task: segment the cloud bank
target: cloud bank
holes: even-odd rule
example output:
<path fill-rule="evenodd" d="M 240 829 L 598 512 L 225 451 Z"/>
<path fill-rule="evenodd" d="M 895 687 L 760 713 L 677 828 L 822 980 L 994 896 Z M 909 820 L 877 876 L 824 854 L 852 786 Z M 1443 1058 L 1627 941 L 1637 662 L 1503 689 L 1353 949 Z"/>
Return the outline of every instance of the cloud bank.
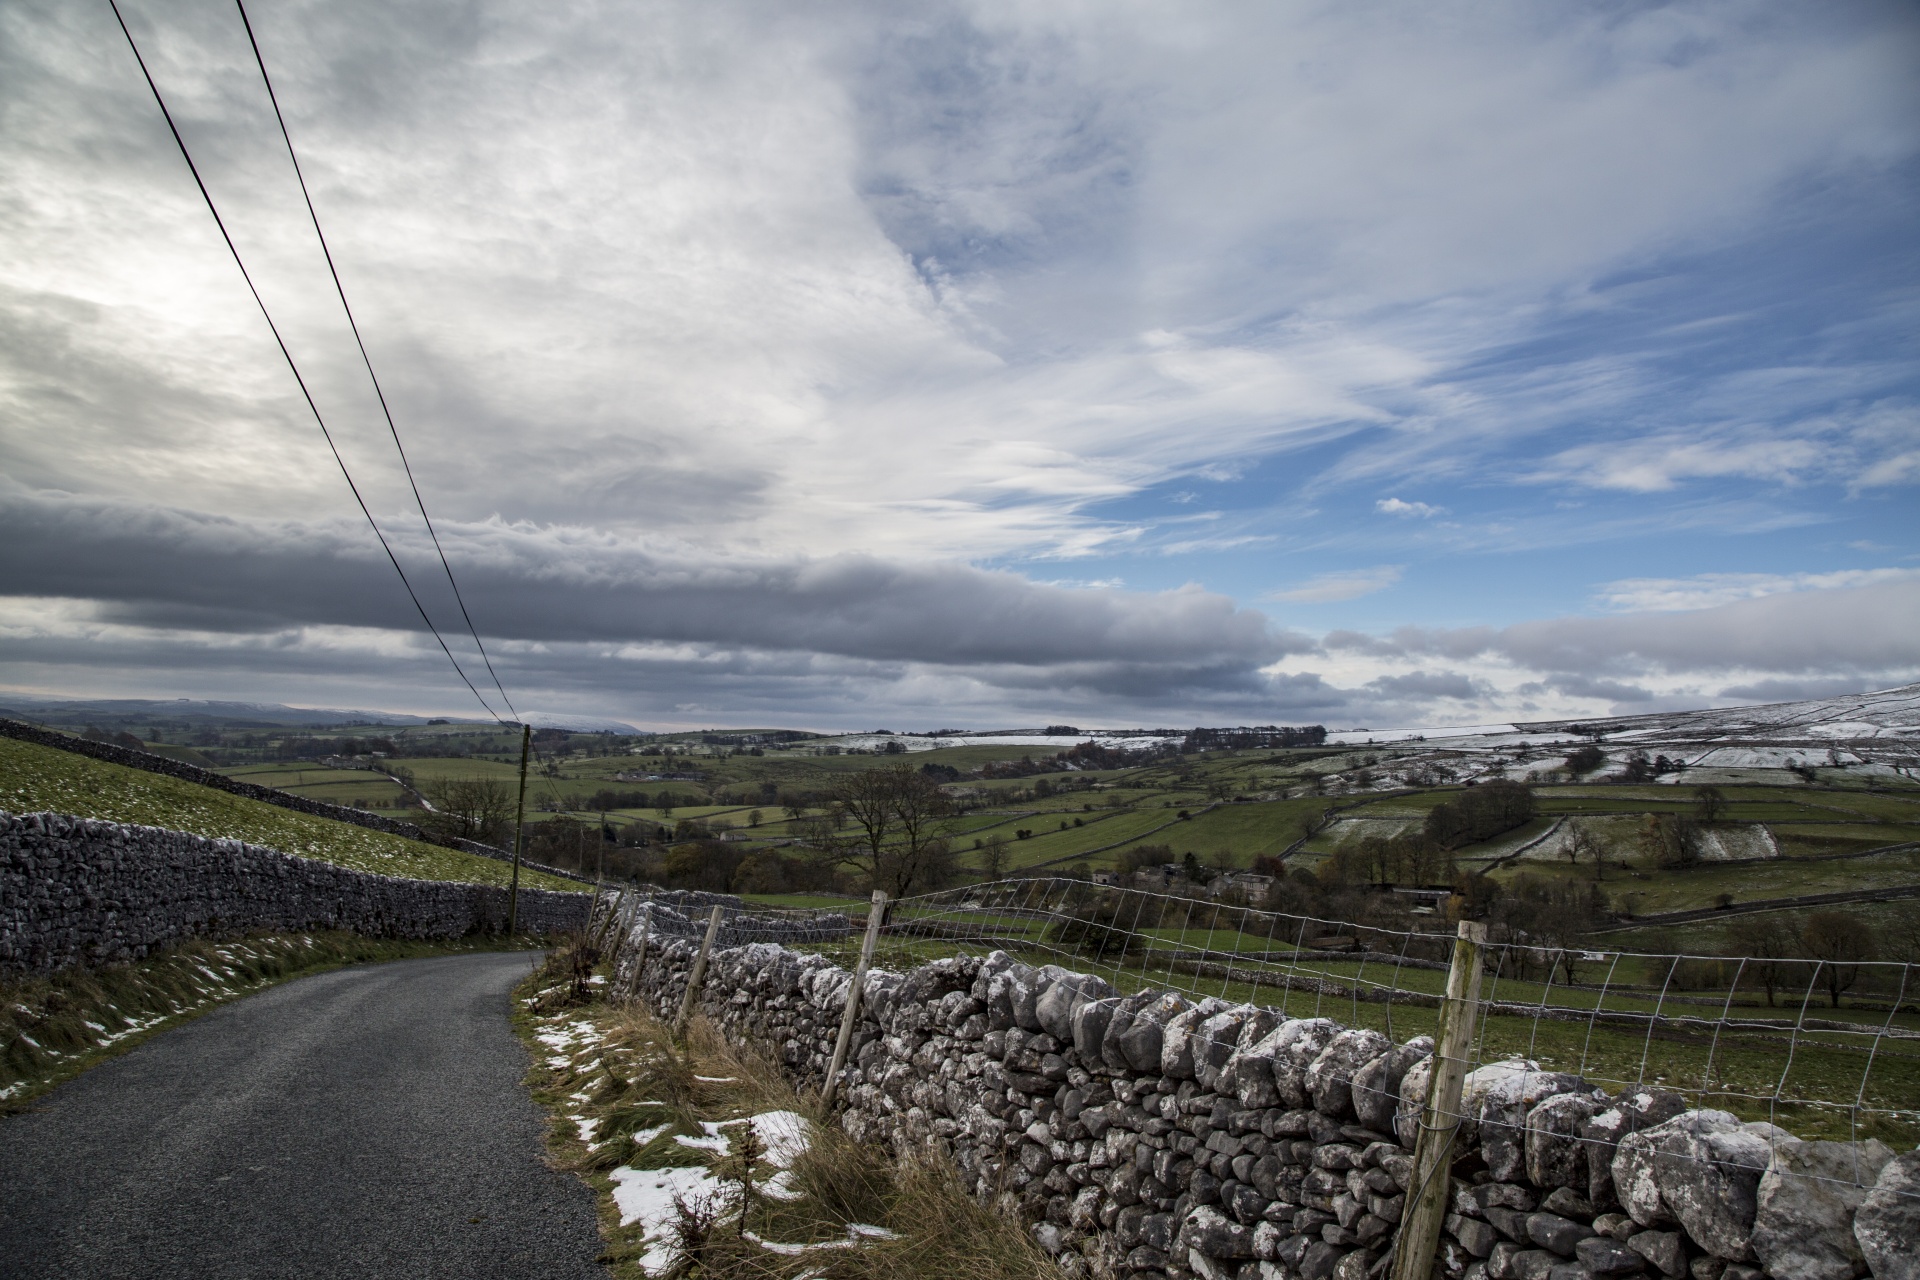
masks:
<path fill-rule="evenodd" d="M 1258 9 L 1207 1 L 1100 9 L 964 0 L 788 7 L 738 0 L 528 7 L 491 0 L 281 0 L 255 17 L 345 279 L 475 613 L 527 697 L 609 715 L 863 722 L 884 714 L 1029 719 L 1040 702 L 1080 718 L 1404 718 L 1556 712 L 1912 672 L 1920 661 L 1885 620 L 1910 600 L 1911 490 L 1920 477 L 1920 364 L 1912 355 L 1918 22 L 1897 3 L 1795 9 L 1725 0 L 1646 7 L 1482 5 L 1467 13 L 1374 4 Z M 0 682 L 23 688 L 393 701 L 447 711 L 462 694 L 368 540 L 103 8 L 17 0 L 0 47 Z M 327 280 L 230 6 L 132 3 L 128 16 L 355 470 L 439 619 L 453 616 Z M 1679 529 L 1723 540 L 1686 564 L 1667 559 Z M 1815 554 L 1781 534 L 1834 526 Z M 1850 634 L 1815 635 L 1805 612 L 1842 622 Z"/>

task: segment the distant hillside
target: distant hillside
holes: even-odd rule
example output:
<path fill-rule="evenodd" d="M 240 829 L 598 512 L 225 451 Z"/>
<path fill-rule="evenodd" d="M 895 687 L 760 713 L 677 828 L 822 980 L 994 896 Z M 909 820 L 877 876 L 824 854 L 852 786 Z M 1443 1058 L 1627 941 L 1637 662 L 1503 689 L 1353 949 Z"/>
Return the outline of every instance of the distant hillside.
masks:
<path fill-rule="evenodd" d="M 168 721 L 184 725 L 226 728 L 263 728 L 364 726 L 407 726 L 446 722 L 489 726 L 493 721 L 468 717 L 431 718 L 412 714 L 375 710 L 300 708 L 276 704 L 190 699 L 54 699 L 8 694 L 0 699 L 0 715 L 47 724 L 78 727 L 91 723 L 116 724 Z M 604 717 L 546 712 L 527 712 L 523 719 L 537 728 L 558 728 L 584 732 L 610 732 L 633 735 L 643 732 L 624 722 Z"/>
<path fill-rule="evenodd" d="M 1876 739 L 1920 739 L 1920 683 L 1887 690 L 1802 701 L 1624 717 L 1520 723 L 1513 727 L 1523 732 L 1594 732 L 1625 736 L 1653 735 L 1676 740 L 1749 741 L 1783 745 L 1796 742 L 1820 745 Z"/>

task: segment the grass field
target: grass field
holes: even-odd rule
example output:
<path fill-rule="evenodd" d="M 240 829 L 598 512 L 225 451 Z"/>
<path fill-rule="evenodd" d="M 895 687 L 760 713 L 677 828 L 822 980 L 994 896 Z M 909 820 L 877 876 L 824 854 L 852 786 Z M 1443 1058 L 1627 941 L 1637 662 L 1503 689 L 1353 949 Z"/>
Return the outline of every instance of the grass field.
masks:
<path fill-rule="evenodd" d="M 360 870 L 410 878 L 507 885 L 511 869 L 502 862 L 278 807 L 181 780 L 12 739 L 0 739 L 0 808 L 18 813 L 48 811 L 237 839 Z M 522 885 L 576 891 L 574 882 L 523 870 Z"/>
<path fill-rule="evenodd" d="M 368 770 L 336 769 L 314 764 L 285 765 L 265 764 L 227 769 L 226 774 L 236 780 L 285 791 L 324 802 L 365 809 L 393 809 L 412 802 L 408 792 L 386 775 Z"/>
<path fill-rule="evenodd" d="M 952 747 L 900 756 L 818 754 L 816 744 L 743 755 L 685 733 L 671 738 L 676 755 L 564 755 L 542 762 L 529 783 L 530 810 L 544 819 L 560 804 L 586 823 L 600 816 L 577 808 L 596 789 L 666 791 L 693 802 L 665 814 L 656 809 L 616 809 L 611 820 L 673 824 L 692 817 L 732 825 L 750 848 L 788 844 L 801 833 L 768 793 L 822 792 L 851 772 L 901 764 L 959 768 L 964 811 L 947 828 L 964 870 L 981 870 L 974 842 L 1005 836 L 1009 869 L 1112 868 L 1136 844 L 1170 845 L 1175 861 L 1190 853 L 1203 863 L 1243 866 L 1291 850 L 1290 865 L 1309 870 L 1368 836 L 1391 836 L 1419 827 L 1433 807 L 1460 797 L 1461 784 L 1369 791 L 1365 769 L 1386 780 L 1386 766 L 1420 752 L 1383 746 L 1201 753 L 1134 768 L 988 780 L 969 775 L 984 764 L 1046 755 L 1045 749 L 1012 744 Z M 1510 881 L 1522 875 L 1572 881 L 1584 873 L 1557 860 L 1559 837 L 1523 852 L 1520 847 L 1566 817 L 1601 845 L 1610 866 L 1603 889 L 1640 914 L 1707 907 L 1728 893 L 1737 900 L 1885 886 L 1920 874 L 1913 858 L 1873 853 L 1849 863 L 1782 861 L 1753 866 L 1709 865 L 1676 873 L 1645 868 L 1639 842 L 1649 815 L 1692 816 L 1698 808 L 1691 775 L 1635 785 L 1557 777 L 1533 785 L 1539 818 L 1520 829 L 1454 852 L 1459 866 Z M 1787 860 L 1857 854 L 1920 838 L 1920 790 L 1907 782 L 1824 770 L 1817 785 L 1781 771 L 1717 770 L 1725 845 L 1737 859 L 1775 849 Z M 381 807 L 400 799 L 399 788 L 363 772 L 275 765 L 235 768 L 237 774 L 318 798 Z M 517 769 L 506 738 L 495 735 L 496 758 L 405 756 L 392 761 L 425 785 L 442 778 L 485 777 L 512 785 Z M 616 773 L 691 772 L 701 781 L 613 782 Z M 1464 777 L 1485 765 L 1441 752 L 1433 758 Z M 1301 837 L 1330 810 L 1337 819 L 1302 844 Z M 763 813 L 757 828 L 746 825 L 753 808 Z M 403 754 L 415 733 L 397 736 Z M 438 726 L 419 741 L 452 731 Z"/>

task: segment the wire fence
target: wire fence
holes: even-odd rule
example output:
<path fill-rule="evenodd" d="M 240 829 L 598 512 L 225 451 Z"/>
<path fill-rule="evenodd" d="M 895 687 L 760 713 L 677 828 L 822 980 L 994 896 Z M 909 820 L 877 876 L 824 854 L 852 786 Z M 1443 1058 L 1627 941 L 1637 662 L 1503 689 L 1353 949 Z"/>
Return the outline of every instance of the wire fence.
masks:
<path fill-rule="evenodd" d="M 1520 1059 L 1544 1071 L 1568 1072 L 1611 1092 L 1653 1086 L 1748 1120 L 1767 1120 L 1804 1138 L 1878 1138 L 1903 1148 L 1920 1142 L 1920 986 L 1910 962 L 1666 954 L 1547 944 L 1517 937 L 1486 943 L 1476 1031 L 1466 1069 Z M 1123 994 L 1163 989 L 1274 1009 L 1287 1018 L 1324 1017 L 1401 1042 L 1437 1031 L 1455 939 L 1452 928 L 1437 920 L 1431 930 L 1387 928 L 1065 878 L 1002 880 L 890 902 L 873 964 L 898 971 L 944 956 L 1002 950 L 1024 962 L 1098 975 Z M 866 922 L 845 912 L 742 906 L 737 898 L 680 892 L 633 899 L 624 910 L 650 916 L 654 938 L 703 939 L 712 905 L 723 906 L 717 947 L 770 941 L 821 953 L 851 969 Z"/>

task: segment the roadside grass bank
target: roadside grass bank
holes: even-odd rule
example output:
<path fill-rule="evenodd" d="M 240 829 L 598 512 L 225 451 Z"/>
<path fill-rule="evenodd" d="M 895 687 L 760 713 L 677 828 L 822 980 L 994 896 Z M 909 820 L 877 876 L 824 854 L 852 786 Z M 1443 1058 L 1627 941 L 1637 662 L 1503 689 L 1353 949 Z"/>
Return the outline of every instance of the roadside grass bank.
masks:
<path fill-rule="evenodd" d="M 0 974 L 0 1115 L 14 1113 L 59 1084 L 161 1032 L 226 1003 L 290 979 L 358 963 L 518 948 L 498 939 L 479 937 L 448 941 L 374 939 L 339 931 L 313 931 L 294 934 L 259 933 L 228 941 L 189 940 L 132 963 L 65 970 L 48 975 Z"/>
<path fill-rule="evenodd" d="M 212 838 L 233 838 L 357 870 L 405 878 L 508 886 L 512 867 L 497 860 L 277 806 L 182 780 L 15 739 L 0 738 L 0 809 L 19 814 L 46 811 L 182 831 Z M 520 880 L 523 887 L 579 892 L 578 883 L 523 867 Z"/>
<path fill-rule="evenodd" d="M 1024 1235 L 1015 1219 L 980 1207 L 936 1157 L 901 1160 L 878 1146 L 856 1144 L 785 1083 L 776 1064 L 748 1046 L 734 1046 L 705 1018 L 695 1019 L 683 1045 L 676 1045 L 663 1024 L 642 1010 L 601 999 L 604 983 L 584 984 L 592 994 L 581 1001 L 568 947 L 561 947 L 515 992 L 515 1025 L 534 1058 L 527 1085 L 551 1118 L 549 1147 L 551 1162 L 582 1177 L 595 1191 L 607 1250 L 601 1260 L 619 1280 L 918 1280 L 1057 1280 L 1059 1269 Z"/>

